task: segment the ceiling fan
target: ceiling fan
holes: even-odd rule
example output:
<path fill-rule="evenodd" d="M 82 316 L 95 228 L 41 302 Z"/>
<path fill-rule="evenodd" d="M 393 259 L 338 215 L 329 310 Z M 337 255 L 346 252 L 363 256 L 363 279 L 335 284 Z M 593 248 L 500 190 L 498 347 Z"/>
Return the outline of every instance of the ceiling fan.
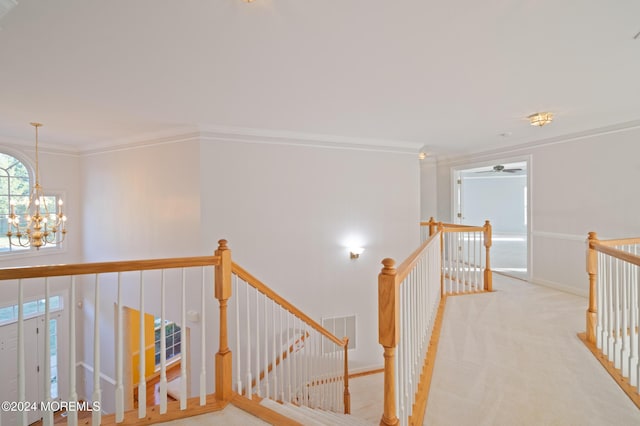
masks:
<path fill-rule="evenodd" d="M 492 170 L 480 171 L 475 173 L 492 173 L 496 172 L 509 173 L 515 173 L 523 170 L 520 168 L 506 168 L 502 165 L 497 165 L 493 166 Z"/>

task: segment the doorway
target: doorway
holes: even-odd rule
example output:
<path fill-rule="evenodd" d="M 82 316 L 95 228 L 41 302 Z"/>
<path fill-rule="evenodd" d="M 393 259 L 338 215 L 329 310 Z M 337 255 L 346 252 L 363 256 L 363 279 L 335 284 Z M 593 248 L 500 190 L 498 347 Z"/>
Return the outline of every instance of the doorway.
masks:
<path fill-rule="evenodd" d="M 529 231 L 530 227 L 529 196 L 529 159 L 515 160 L 483 164 L 468 168 L 454 170 L 454 222 L 467 225 L 483 225 L 486 219 L 491 222 L 493 234 L 491 252 L 491 270 L 522 279 L 529 279 Z"/>
<path fill-rule="evenodd" d="M 24 311 L 27 317 L 23 322 L 24 340 L 24 357 L 26 402 L 44 401 L 45 371 L 45 318 L 39 308 L 44 306 L 44 299 L 24 303 Z M 10 317 L 7 312 L 17 312 L 17 304 L 0 308 L 4 325 L 0 326 L 0 364 L 7 367 L 0 370 L 0 398 L 4 401 L 18 401 L 18 375 L 17 368 L 18 342 L 18 328 L 16 318 Z M 50 313 L 49 326 L 50 362 L 49 388 L 52 400 L 59 400 L 61 391 L 59 378 L 60 370 L 58 363 L 60 342 L 59 328 L 63 314 L 61 296 L 54 296 L 50 299 L 57 310 Z M 19 424 L 19 413 L 11 411 L 5 411 L 0 414 L 2 424 L 7 425 Z M 42 415 L 39 410 L 34 409 L 27 412 L 27 423 L 30 424 L 41 419 Z"/>

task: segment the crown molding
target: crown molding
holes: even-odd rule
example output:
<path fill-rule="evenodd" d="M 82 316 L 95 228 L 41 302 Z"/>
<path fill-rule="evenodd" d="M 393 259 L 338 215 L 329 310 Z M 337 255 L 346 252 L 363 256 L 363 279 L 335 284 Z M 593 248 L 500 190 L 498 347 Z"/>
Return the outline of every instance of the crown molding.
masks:
<path fill-rule="evenodd" d="M 128 138 L 124 138 L 100 144 L 96 144 L 78 151 L 81 155 L 90 155 L 135 149 L 157 145 L 198 140 L 208 142 L 228 142 L 262 144 L 299 146 L 323 148 L 361 150 L 408 154 L 416 154 L 424 143 L 363 138 L 355 138 L 327 135 L 300 133 L 254 129 L 203 125 L 199 126 L 182 127 L 154 133 L 148 133 Z"/>
<path fill-rule="evenodd" d="M 579 140 L 610 134 L 620 133 L 633 130 L 640 129 L 640 120 L 635 120 L 578 132 L 570 133 L 549 138 L 532 141 L 510 146 L 472 151 L 459 155 L 442 156 L 438 158 L 438 164 L 450 166 L 460 164 L 464 164 L 470 161 L 478 161 L 486 159 L 493 159 L 496 155 L 505 156 L 515 156 L 528 153 L 531 149 L 554 145 L 567 143 Z"/>
<path fill-rule="evenodd" d="M 210 141 L 227 141 L 245 143 L 300 146 L 324 148 L 360 150 L 412 154 L 417 154 L 424 144 L 419 142 L 366 138 L 360 138 L 320 134 L 303 133 L 284 131 L 213 126 L 200 126 L 200 133 L 203 140 Z"/>
<path fill-rule="evenodd" d="M 30 153 L 35 152 L 34 140 L 27 141 L 14 138 L 0 137 L 0 146 L 5 147 L 13 151 L 18 152 Z M 80 154 L 79 150 L 74 147 L 71 147 L 67 145 L 51 144 L 44 143 L 39 142 L 39 151 L 43 153 L 52 154 L 76 156 Z"/>

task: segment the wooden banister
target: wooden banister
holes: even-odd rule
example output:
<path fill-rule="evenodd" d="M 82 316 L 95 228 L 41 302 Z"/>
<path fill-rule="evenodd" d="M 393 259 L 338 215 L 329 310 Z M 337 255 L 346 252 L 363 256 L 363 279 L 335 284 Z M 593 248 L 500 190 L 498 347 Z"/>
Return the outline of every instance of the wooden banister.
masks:
<path fill-rule="evenodd" d="M 429 246 L 432 241 L 437 236 L 431 235 L 428 239 L 423 242 L 402 264 L 398 266 L 396 274 L 397 274 L 396 281 L 401 282 L 406 278 L 420 258 L 421 255 L 425 249 Z"/>
<path fill-rule="evenodd" d="M 598 245 L 607 246 L 616 246 L 633 245 L 640 244 L 640 237 L 634 237 L 632 238 L 617 239 L 607 240 L 598 240 L 597 243 Z"/>
<path fill-rule="evenodd" d="M 395 351 L 400 337 L 399 322 L 399 280 L 397 280 L 397 272 L 394 267 L 395 260 L 388 258 L 382 260 L 383 267 L 378 278 L 378 313 L 379 343 L 384 347 L 384 392 L 383 413 L 380 424 L 386 426 L 399 425 L 399 420 L 396 415 L 395 394 L 395 371 L 394 367 Z"/>
<path fill-rule="evenodd" d="M 276 293 L 270 288 L 239 265 L 232 262 L 232 272 L 248 284 L 264 294 L 270 299 L 277 303 L 286 310 L 302 320 L 325 337 L 341 347 L 344 345 L 344 341 L 332 334 L 319 324 L 288 301 Z"/>
<path fill-rule="evenodd" d="M 231 252 L 227 246 L 227 240 L 219 240 L 219 246 L 214 254 L 221 260 L 215 269 L 215 296 L 219 303 L 220 326 L 219 337 L 219 350 L 215 357 L 215 389 L 216 399 L 222 401 L 230 401 L 233 395 L 232 388 L 232 354 L 228 346 L 227 300 L 231 297 L 232 289 L 232 267 Z"/>
<path fill-rule="evenodd" d="M 490 265 L 490 250 L 492 243 L 492 227 L 489 220 L 486 220 L 484 227 L 484 243 L 486 250 L 486 260 L 484 274 L 484 290 L 491 292 L 492 290 L 492 273 Z"/>
<path fill-rule="evenodd" d="M 635 265 L 640 266 L 640 256 L 635 255 L 615 248 L 600 244 L 600 240 L 592 243 L 594 250 L 599 252 L 607 254 L 611 256 Z"/>
<path fill-rule="evenodd" d="M 124 261 L 102 262 L 77 264 L 69 264 L 23 267 L 9 267 L 0 269 L 0 280 L 22 279 L 46 277 L 65 276 L 109 273 L 148 270 L 154 270 L 218 265 L 220 260 L 217 256 L 202 256 L 198 257 L 192 257 L 159 259 Z"/>
<path fill-rule="evenodd" d="M 597 262 L 597 253 L 595 249 L 595 245 L 598 241 L 596 232 L 589 232 L 587 242 L 587 250 L 586 267 L 589 278 L 589 303 L 586 315 L 586 337 L 588 342 L 596 344 L 597 311 L 597 302 L 596 298 L 597 292 L 597 271 L 598 267 Z"/>

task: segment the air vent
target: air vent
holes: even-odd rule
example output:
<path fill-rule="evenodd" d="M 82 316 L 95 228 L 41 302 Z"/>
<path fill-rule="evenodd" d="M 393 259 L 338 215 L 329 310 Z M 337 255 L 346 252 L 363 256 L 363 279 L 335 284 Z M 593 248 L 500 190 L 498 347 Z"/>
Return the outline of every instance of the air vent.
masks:
<path fill-rule="evenodd" d="M 356 316 L 354 315 L 340 317 L 324 318 L 322 320 L 322 326 L 337 337 L 340 338 L 347 337 L 349 338 L 348 349 L 356 349 Z M 333 351 L 332 345 L 325 345 L 324 351 L 325 353 Z"/>

